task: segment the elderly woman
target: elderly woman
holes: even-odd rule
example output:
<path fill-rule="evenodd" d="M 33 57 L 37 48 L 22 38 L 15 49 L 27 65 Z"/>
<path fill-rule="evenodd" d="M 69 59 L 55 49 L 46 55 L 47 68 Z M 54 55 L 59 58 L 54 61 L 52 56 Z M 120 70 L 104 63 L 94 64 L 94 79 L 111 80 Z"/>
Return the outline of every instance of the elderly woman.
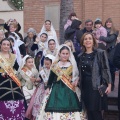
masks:
<path fill-rule="evenodd" d="M 36 36 L 36 32 L 34 28 L 29 28 L 27 32 L 27 36 L 24 38 L 24 42 L 26 47 L 26 50 L 27 54 L 33 57 L 34 57 L 35 53 L 35 52 L 31 50 L 31 48 L 35 40 Z"/>

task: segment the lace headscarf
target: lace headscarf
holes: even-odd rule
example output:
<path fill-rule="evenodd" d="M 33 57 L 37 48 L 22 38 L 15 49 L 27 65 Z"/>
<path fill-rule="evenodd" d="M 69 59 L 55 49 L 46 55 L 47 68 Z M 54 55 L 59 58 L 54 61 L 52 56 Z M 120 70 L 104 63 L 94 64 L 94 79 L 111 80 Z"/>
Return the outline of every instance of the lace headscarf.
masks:
<path fill-rule="evenodd" d="M 46 33 L 48 36 L 48 41 L 50 39 L 54 39 L 56 43 L 56 46 L 59 46 L 59 43 L 57 37 L 56 32 L 51 22 L 51 28 L 50 29 L 53 35 L 51 36 L 52 35 L 49 36 L 47 32 L 45 27 L 45 23 L 44 23 L 42 28 L 39 34 L 38 33 L 38 38 L 42 33 Z"/>
<path fill-rule="evenodd" d="M 71 51 L 71 50 L 67 45 L 63 44 L 61 45 L 60 46 L 58 52 L 56 56 L 55 61 L 59 61 L 60 59 L 59 55 L 60 53 L 61 48 L 65 46 L 69 49 L 70 53 L 69 60 L 72 65 L 73 69 L 72 70 L 72 81 L 75 82 L 73 81 L 78 80 L 79 74 L 76 62 L 72 52 Z"/>
<path fill-rule="evenodd" d="M 32 58 L 30 55 L 28 55 L 24 56 L 24 58 L 22 60 L 20 68 L 22 69 L 25 65 L 26 64 L 26 60 L 28 57 Z M 34 66 L 36 69 L 35 65 L 34 63 Z M 33 58 L 33 59 L 34 59 L 35 58 Z"/>
<path fill-rule="evenodd" d="M 23 41 L 21 41 L 19 36 L 14 32 L 11 32 L 16 36 L 9 35 L 8 39 L 9 38 L 12 38 L 14 40 L 14 44 L 13 49 L 14 49 L 16 53 L 15 52 L 16 56 L 17 62 L 19 65 L 20 66 L 21 65 L 21 61 L 22 59 L 21 54 L 19 48 L 19 46 L 23 44 Z"/>

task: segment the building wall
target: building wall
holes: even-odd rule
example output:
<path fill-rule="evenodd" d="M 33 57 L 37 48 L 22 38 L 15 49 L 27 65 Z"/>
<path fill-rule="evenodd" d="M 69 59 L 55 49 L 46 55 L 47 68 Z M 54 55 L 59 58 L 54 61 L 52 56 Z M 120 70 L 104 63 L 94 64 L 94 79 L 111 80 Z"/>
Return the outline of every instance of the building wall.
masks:
<path fill-rule="evenodd" d="M 25 34 L 26 32 L 28 29 L 28 28 L 32 27 L 36 29 L 37 33 L 39 33 L 44 23 L 45 19 L 45 6 L 48 5 L 58 5 L 60 4 L 59 0 L 24 0 L 24 28 Z M 53 12 L 55 12 L 54 10 Z"/>
<path fill-rule="evenodd" d="M 23 15 L 23 11 L 16 11 L 14 10 L 9 6 L 7 1 L 0 0 L 0 25 L 2 24 L 4 24 L 4 22 L 7 22 L 10 18 L 15 19 L 18 21 L 21 26 L 21 29 L 20 32 L 23 36 L 24 34 L 24 29 L 23 22 L 24 20 Z M 2 27 L 0 26 L 0 30 Z"/>
<path fill-rule="evenodd" d="M 102 19 L 103 23 L 104 23 L 106 19 L 110 17 L 111 19 L 112 17 L 114 24 L 115 22 L 115 27 L 120 30 L 120 13 L 119 15 L 120 11 L 120 0 L 74 0 L 74 7 L 76 14 L 77 12 L 78 17 L 84 21 L 89 18 L 90 19 L 94 20 L 93 21 L 97 18 L 98 18 L 98 17 Z"/>
<path fill-rule="evenodd" d="M 76 13 L 79 19 L 80 19 L 84 22 L 88 18 L 93 20 L 93 21 L 98 17 L 102 19 L 103 23 L 104 23 L 106 19 L 110 17 L 112 18 L 114 23 L 115 23 L 115 27 L 120 30 L 120 0 L 87 0 L 73 0 L 74 2 L 74 10 Z M 45 7 L 46 5 L 55 4 L 60 5 L 60 0 L 24 0 L 24 31 L 26 32 L 29 27 L 31 27 L 35 28 L 37 32 L 40 32 L 40 30 L 45 20 Z M 53 11 L 53 15 L 55 12 L 56 11 Z M 84 23 L 83 24 L 84 26 Z"/>
<path fill-rule="evenodd" d="M 1 21 L 0 24 L 2 24 L 2 20 L 4 20 L 4 22 L 7 22 L 10 18 L 14 19 L 18 20 L 16 21 L 21 25 L 21 29 L 20 32 L 23 36 L 24 34 L 24 28 L 23 24 L 24 26 L 23 22 L 24 18 L 23 17 L 23 11 L 8 11 L 6 12 L 0 12 L 0 19 L 3 19 L 1 20 L 0 21 Z"/>
<path fill-rule="evenodd" d="M 7 1 L 0 0 L 0 11 L 13 11 L 13 9 L 8 5 Z"/>

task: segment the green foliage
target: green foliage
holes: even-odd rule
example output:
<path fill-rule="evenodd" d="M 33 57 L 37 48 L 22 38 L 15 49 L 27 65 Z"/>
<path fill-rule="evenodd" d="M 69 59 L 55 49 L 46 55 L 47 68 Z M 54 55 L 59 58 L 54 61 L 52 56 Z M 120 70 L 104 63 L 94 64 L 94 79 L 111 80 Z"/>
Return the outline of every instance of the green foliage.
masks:
<path fill-rule="evenodd" d="M 22 10 L 23 8 L 23 0 L 11 0 L 12 4 L 19 10 Z"/>

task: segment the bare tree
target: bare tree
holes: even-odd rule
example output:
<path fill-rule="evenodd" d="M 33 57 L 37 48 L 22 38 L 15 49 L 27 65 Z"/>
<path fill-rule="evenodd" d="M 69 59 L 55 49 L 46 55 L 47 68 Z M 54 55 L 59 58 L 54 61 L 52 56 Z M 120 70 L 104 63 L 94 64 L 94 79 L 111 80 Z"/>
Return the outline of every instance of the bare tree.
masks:
<path fill-rule="evenodd" d="M 60 44 L 64 43 L 65 39 L 64 41 L 64 26 L 70 13 L 72 13 L 74 10 L 73 0 L 61 0 L 60 9 Z"/>

